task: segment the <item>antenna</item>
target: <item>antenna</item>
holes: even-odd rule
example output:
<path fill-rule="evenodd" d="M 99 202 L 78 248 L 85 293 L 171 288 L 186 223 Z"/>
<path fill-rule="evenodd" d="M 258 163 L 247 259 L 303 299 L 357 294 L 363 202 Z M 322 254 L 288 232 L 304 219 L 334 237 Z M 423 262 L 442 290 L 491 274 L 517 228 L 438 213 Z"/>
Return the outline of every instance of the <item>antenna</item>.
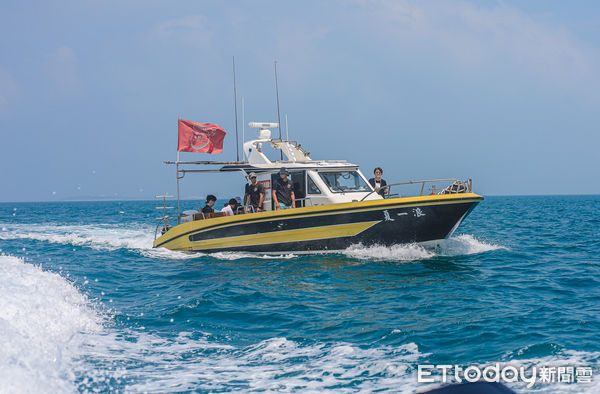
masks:
<path fill-rule="evenodd" d="M 245 139 L 245 105 L 244 96 L 241 97 L 242 111 L 242 142 L 244 145 Z M 246 159 L 245 154 L 245 150 L 243 150 L 243 157 L 245 161 Z"/>
<path fill-rule="evenodd" d="M 235 58 L 233 55 L 233 76 L 234 98 L 235 118 L 236 140 L 236 160 L 239 161 L 239 144 L 238 129 L 237 108 L 237 96 L 236 87 L 235 66 Z"/>
<path fill-rule="evenodd" d="M 286 113 L 285 117 L 286 129 L 286 140 L 289 141 L 289 134 L 288 121 L 288 117 Z"/>
<path fill-rule="evenodd" d="M 278 88 L 277 67 L 277 61 L 274 61 L 275 78 L 276 86 L 277 109 L 278 113 L 278 119 L 279 137 L 280 141 L 282 138 L 281 127 L 280 110 L 279 101 Z M 280 150 L 281 160 L 283 160 L 283 152 L 281 151 Z"/>

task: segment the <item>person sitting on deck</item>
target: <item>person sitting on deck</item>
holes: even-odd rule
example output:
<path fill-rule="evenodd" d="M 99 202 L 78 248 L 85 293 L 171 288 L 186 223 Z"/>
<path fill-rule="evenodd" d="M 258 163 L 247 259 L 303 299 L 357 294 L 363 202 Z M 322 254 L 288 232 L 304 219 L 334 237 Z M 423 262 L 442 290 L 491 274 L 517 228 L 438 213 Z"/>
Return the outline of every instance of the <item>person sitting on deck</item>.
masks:
<path fill-rule="evenodd" d="M 249 212 L 258 212 L 263 209 L 264 191 L 264 186 L 257 182 L 257 177 L 256 173 L 252 172 L 248 175 L 251 183 L 245 185 L 244 206 L 247 206 Z"/>
<path fill-rule="evenodd" d="M 236 200 L 236 206 L 234 210 L 234 213 L 235 215 L 242 214 L 246 213 L 242 204 L 242 199 L 238 196 L 237 195 L 234 199 Z"/>
<path fill-rule="evenodd" d="M 388 184 L 387 183 L 384 179 L 381 178 L 383 172 L 382 168 L 378 167 L 374 168 L 374 172 L 375 178 L 368 179 L 370 184 L 374 189 L 380 188 L 382 188 L 376 192 L 385 198 L 385 194 L 386 194 L 388 189 L 384 187 Z"/>
<path fill-rule="evenodd" d="M 223 212 L 228 216 L 233 216 L 237 210 L 239 206 L 239 204 L 236 198 L 231 198 L 229 201 L 221 211 L 222 212 Z"/>
<path fill-rule="evenodd" d="M 207 194 L 205 206 L 206 207 L 202 208 L 201 212 L 206 214 L 207 213 L 214 213 L 214 211 L 213 207 L 217 199 L 216 196 L 209 194 L 208 196 Z"/>
<path fill-rule="evenodd" d="M 273 187 L 272 195 L 276 210 L 282 209 L 295 208 L 295 196 L 294 192 L 293 183 L 288 178 L 289 173 L 284 167 L 280 171 L 280 178 L 275 181 Z"/>

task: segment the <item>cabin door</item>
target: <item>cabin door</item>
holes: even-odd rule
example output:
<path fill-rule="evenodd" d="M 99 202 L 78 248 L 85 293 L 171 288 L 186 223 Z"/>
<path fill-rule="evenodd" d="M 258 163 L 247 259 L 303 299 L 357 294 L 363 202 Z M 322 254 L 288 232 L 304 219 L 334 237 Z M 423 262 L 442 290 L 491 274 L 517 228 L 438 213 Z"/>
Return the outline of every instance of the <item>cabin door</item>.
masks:
<path fill-rule="evenodd" d="M 305 207 L 306 187 L 306 171 L 298 171 L 296 172 L 290 172 L 291 179 L 294 186 L 294 190 L 296 199 L 295 203 L 297 207 Z"/>

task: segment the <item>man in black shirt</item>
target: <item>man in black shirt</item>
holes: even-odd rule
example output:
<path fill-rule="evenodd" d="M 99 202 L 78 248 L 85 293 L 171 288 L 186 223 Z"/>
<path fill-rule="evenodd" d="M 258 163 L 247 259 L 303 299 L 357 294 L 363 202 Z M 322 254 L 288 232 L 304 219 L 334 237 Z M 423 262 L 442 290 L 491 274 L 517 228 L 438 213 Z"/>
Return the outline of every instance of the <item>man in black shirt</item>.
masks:
<path fill-rule="evenodd" d="M 208 194 L 206 198 L 206 203 L 204 208 L 202 208 L 202 213 L 214 213 L 214 211 L 213 207 L 217 198 L 216 197 L 216 196 Z"/>
<path fill-rule="evenodd" d="M 249 176 L 251 183 L 245 185 L 244 206 L 248 205 L 253 207 L 255 212 L 261 211 L 262 209 L 264 197 L 264 186 L 257 182 L 257 177 L 255 173 L 251 172 Z"/>
<path fill-rule="evenodd" d="M 376 192 L 379 194 L 385 198 L 386 193 L 388 193 L 388 188 L 384 188 L 387 184 L 385 180 L 381 178 L 383 172 L 382 168 L 378 167 L 374 168 L 374 173 L 375 177 L 370 179 L 369 180 L 370 185 L 375 189 L 380 188 L 382 188 Z"/>
<path fill-rule="evenodd" d="M 295 196 L 294 192 L 293 183 L 287 178 L 289 173 L 284 167 L 280 171 L 280 178 L 274 182 L 272 194 L 275 205 L 275 210 L 291 208 L 295 208 Z"/>

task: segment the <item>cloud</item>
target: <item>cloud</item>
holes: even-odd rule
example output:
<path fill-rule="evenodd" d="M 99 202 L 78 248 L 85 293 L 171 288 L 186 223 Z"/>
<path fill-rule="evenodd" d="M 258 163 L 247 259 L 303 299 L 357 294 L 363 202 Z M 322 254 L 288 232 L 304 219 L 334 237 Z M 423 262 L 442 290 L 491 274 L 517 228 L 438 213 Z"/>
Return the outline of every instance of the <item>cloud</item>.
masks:
<path fill-rule="evenodd" d="M 0 68 L 0 114 L 4 113 L 8 111 L 9 104 L 18 96 L 18 90 L 17 85 L 15 81 L 9 72 L 2 68 Z"/>
<path fill-rule="evenodd" d="M 160 39 L 168 41 L 175 41 L 202 47 L 209 47 L 212 37 L 212 32 L 208 29 L 204 17 L 200 15 L 191 15 L 175 19 L 168 20 L 157 25 L 155 29 L 155 33 Z"/>
<path fill-rule="evenodd" d="M 369 30 L 376 31 L 399 50 L 412 49 L 427 53 L 445 57 L 458 66 L 475 71 L 482 67 L 507 66 L 539 76 L 568 82 L 574 78 L 596 78 L 597 54 L 584 43 L 579 40 L 562 27 L 526 14 L 516 8 L 499 3 L 492 7 L 483 7 L 467 2 L 456 2 L 434 1 L 421 2 L 394 0 L 360 1 L 369 15 L 362 17 L 378 27 Z"/>
<path fill-rule="evenodd" d="M 65 46 L 57 48 L 47 59 L 46 64 L 46 71 L 52 84 L 54 85 L 55 92 L 64 95 L 75 95 L 81 92 L 82 88 L 82 83 L 79 71 L 79 60 L 72 48 Z"/>
<path fill-rule="evenodd" d="M 286 61 L 286 68 L 290 73 L 290 79 L 297 83 L 301 81 L 303 72 L 316 66 L 314 59 L 318 58 L 319 44 L 324 40 L 331 29 L 329 26 L 322 26 L 318 27 L 299 24 L 295 24 L 297 25 L 281 27 L 278 32 L 276 42 L 276 47 L 275 51 Z"/>

